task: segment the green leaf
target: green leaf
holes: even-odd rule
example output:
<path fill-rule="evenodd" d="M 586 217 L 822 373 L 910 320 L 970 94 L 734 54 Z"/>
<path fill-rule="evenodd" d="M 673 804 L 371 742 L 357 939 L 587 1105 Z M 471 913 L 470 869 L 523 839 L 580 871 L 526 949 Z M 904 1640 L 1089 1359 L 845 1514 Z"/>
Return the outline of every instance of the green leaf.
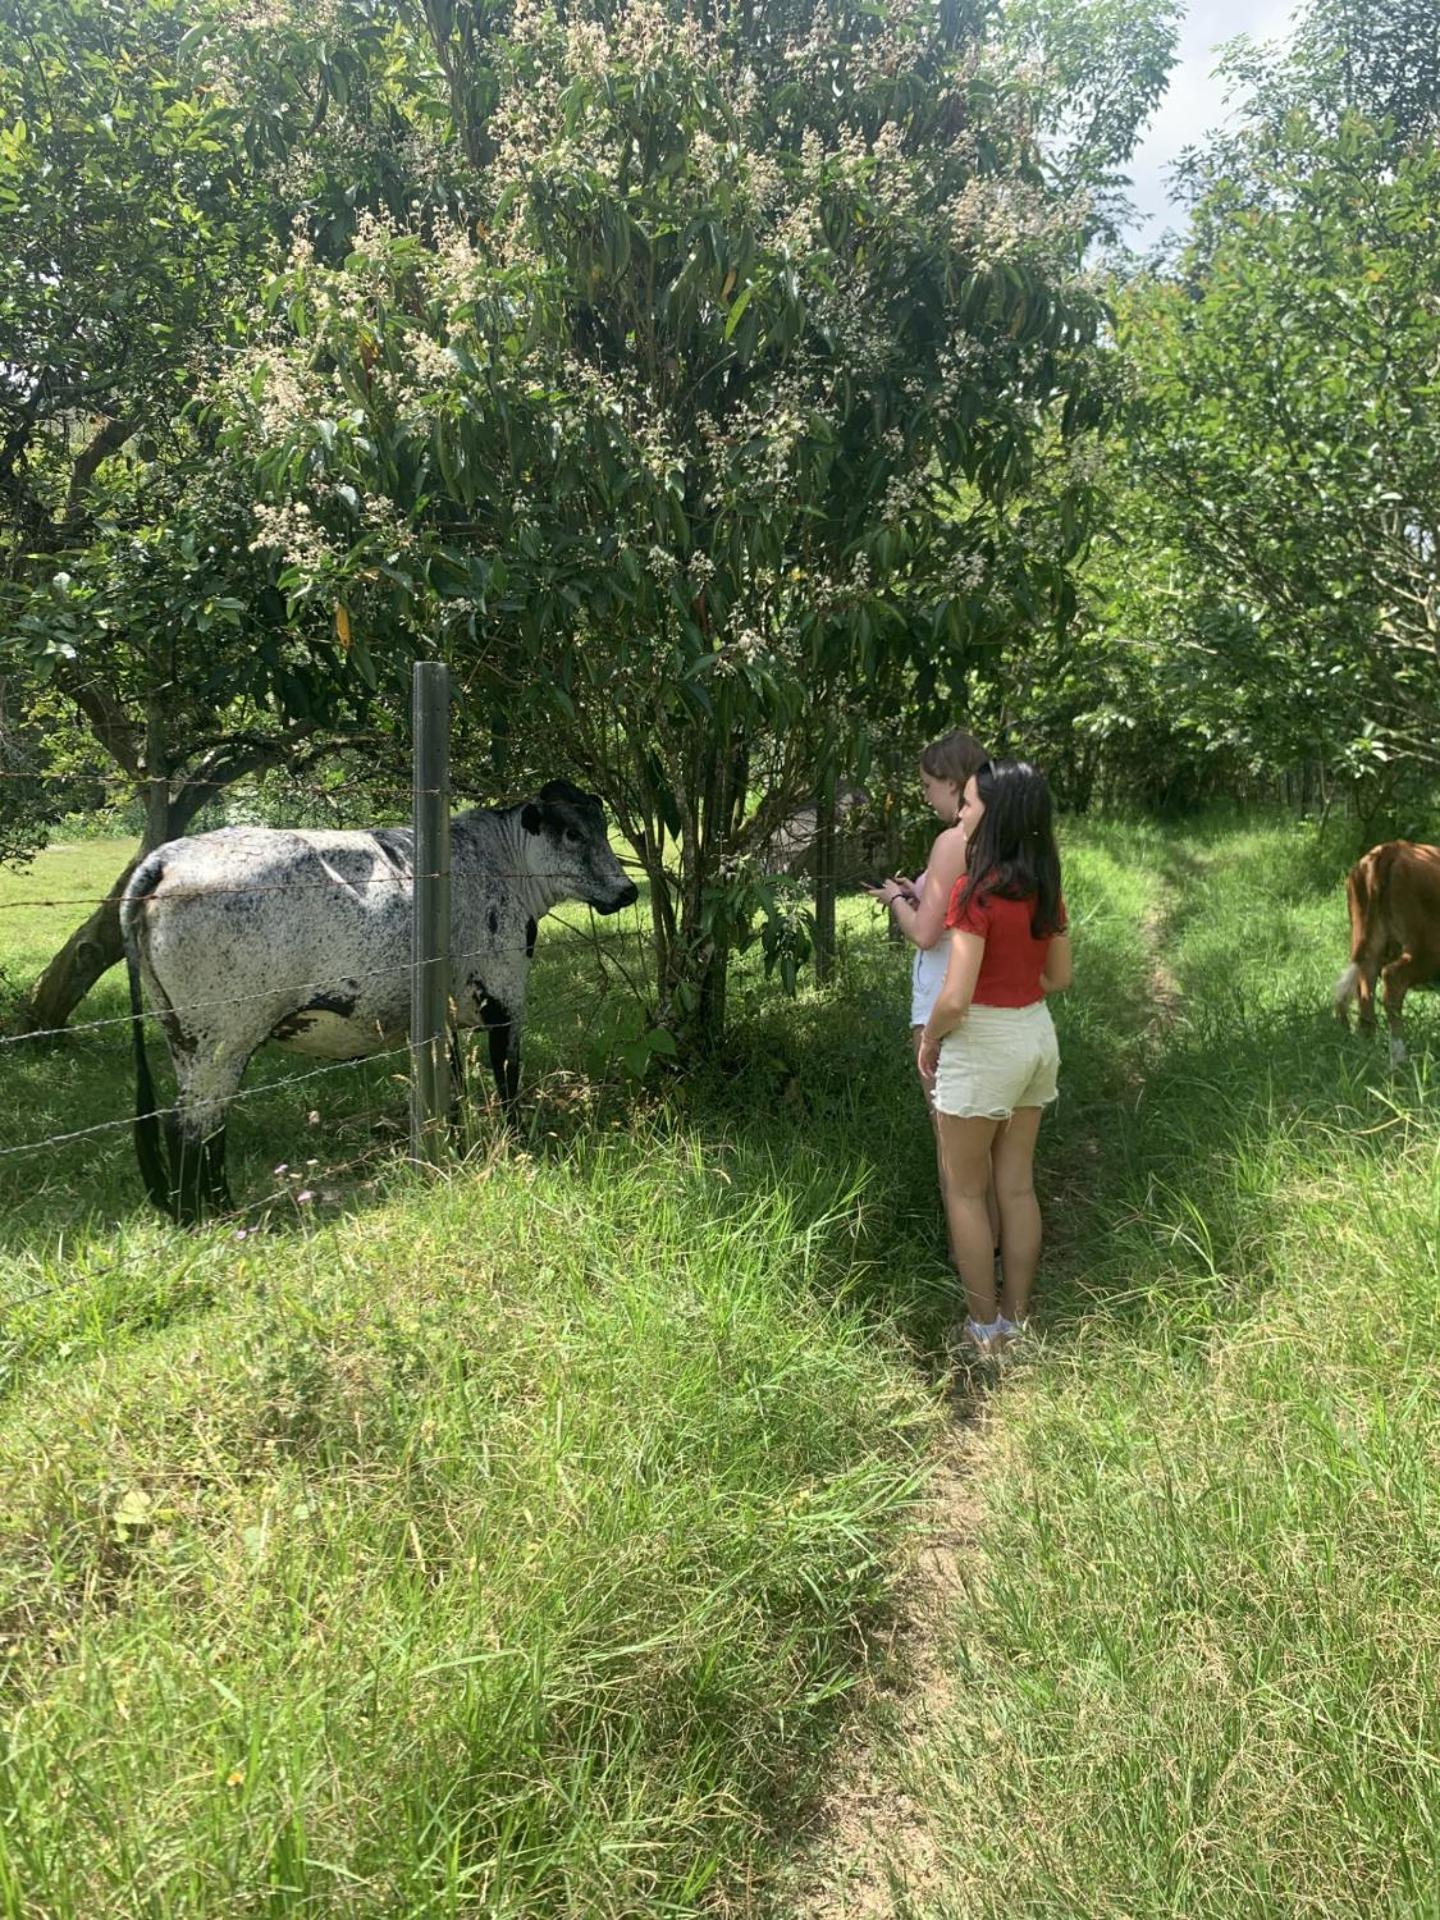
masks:
<path fill-rule="evenodd" d="M 751 279 L 742 289 L 731 304 L 723 329 L 723 337 L 726 342 L 730 341 L 745 313 L 755 293 L 757 283 Z"/>

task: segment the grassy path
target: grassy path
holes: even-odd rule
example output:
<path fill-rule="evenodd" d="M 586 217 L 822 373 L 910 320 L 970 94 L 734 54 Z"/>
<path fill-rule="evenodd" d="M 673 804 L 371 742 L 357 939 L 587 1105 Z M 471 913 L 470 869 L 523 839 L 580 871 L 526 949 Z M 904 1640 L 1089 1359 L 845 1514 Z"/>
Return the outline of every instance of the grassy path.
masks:
<path fill-rule="evenodd" d="M 1106 877 L 1103 838 L 1072 858 L 1072 890 L 1123 904 L 1138 941 L 1102 914 L 1085 946 L 1066 1046 L 1073 1094 L 1050 1139 L 1052 1251 L 1041 1352 L 993 1391 L 966 1436 L 968 1542 L 937 1658 L 949 1683 L 884 1760 L 909 1816 L 817 1910 L 833 1914 L 1113 1916 L 1434 1913 L 1440 1858 L 1440 1324 L 1440 1130 L 1427 1059 L 1393 1081 L 1378 1051 L 1342 1039 L 1326 1018 L 1326 988 L 1344 952 L 1333 865 L 1292 832 L 1275 830 L 1191 836 L 1130 847 L 1121 886 Z M 1107 1042 L 1126 1084 L 1119 1090 L 1100 1065 Z M 1423 1007 L 1416 1028 L 1435 1036 L 1434 1010 Z"/>

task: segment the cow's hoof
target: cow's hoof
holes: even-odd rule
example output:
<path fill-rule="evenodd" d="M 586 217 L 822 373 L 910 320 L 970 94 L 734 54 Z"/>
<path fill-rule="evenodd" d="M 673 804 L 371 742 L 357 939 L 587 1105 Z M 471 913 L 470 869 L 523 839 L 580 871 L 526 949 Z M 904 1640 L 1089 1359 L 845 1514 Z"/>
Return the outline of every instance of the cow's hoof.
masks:
<path fill-rule="evenodd" d="M 1393 1037 L 1390 1043 L 1390 1058 L 1392 1066 L 1399 1066 L 1405 1064 L 1408 1058 L 1406 1047 L 1402 1039 Z"/>

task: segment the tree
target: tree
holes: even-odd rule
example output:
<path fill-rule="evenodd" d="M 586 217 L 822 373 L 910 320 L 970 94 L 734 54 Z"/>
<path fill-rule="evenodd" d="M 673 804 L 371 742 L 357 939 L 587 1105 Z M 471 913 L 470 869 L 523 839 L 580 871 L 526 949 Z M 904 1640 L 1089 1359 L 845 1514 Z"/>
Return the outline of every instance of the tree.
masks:
<path fill-rule="evenodd" d="M 1087 231 L 1093 239 L 1114 241 L 1130 210 L 1124 169 L 1141 129 L 1164 94 L 1175 55 L 1180 5 L 1155 6 L 1152 0 L 1012 0 L 1000 16 L 999 29 L 1034 91 L 1034 117 L 1042 160 L 1058 193 L 1084 198 Z"/>
<path fill-rule="evenodd" d="M 391 63 L 383 31 L 363 12 L 340 47 L 299 29 L 250 34 L 170 0 L 146 0 L 121 12 L 99 0 L 44 0 L 0 13 L 0 413 L 0 645 L 17 724 L 58 696 L 73 704 L 95 743 L 92 761 L 142 785 L 151 804 L 147 843 L 177 834 L 234 779 L 314 753 L 358 724 L 376 677 L 364 653 L 350 657 L 328 618 L 289 623 L 259 530 L 195 405 L 235 348 L 256 280 L 283 260 L 293 214 L 342 254 L 366 191 L 417 208 L 444 194 L 440 168 L 427 164 L 425 188 L 406 189 L 393 92 L 368 77 Z M 105 903 L 70 939 L 26 997 L 22 1021 L 56 1028 L 120 951 L 116 898 L 128 866 Z M 50 812 L 34 794 L 11 850 L 32 850 Z M 47 755 L 31 737 L 26 770 L 43 777 Z"/>
<path fill-rule="evenodd" d="M 1123 303 L 1119 337 L 1140 378 L 1137 455 L 1142 483 L 1168 508 L 1167 530 L 1215 601 L 1230 608 L 1230 638 L 1251 637 L 1239 669 L 1271 696 L 1254 708 L 1268 731 L 1260 745 L 1275 765 L 1319 757 L 1357 777 L 1384 767 L 1434 766 L 1440 723 L 1440 435 L 1434 374 L 1440 351 L 1440 151 L 1424 141 L 1396 155 L 1389 132 L 1350 115 L 1330 137 L 1296 120 L 1258 181 L 1218 182 L 1196 210 L 1197 238 L 1174 280 L 1137 284 Z"/>
<path fill-rule="evenodd" d="M 828 764 L 861 760 L 876 710 L 963 681 L 1007 604 L 1042 622 L 1067 605 L 1069 560 L 1084 539 L 1088 493 L 1061 488 L 1043 539 L 1024 539 L 1013 507 L 1053 449 L 1091 430 L 1105 407 L 1098 300 L 1079 272 L 1086 210 L 1047 183 L 1035 141 L 1033 88 L 1016 80 L 984 10 L 942 5 L 795 7 L 708 24 L 643 0 L 611 10 L 520 8 L 484 49 L 495 79 L 463 144 L 491 158 L 472 180 L 464 224 L 371 223 L 342 267 L 300 257 L 269 291 L 274 324 L 255 387 L 230 390 L 230 444 L 253 449 L 268 514 L 303 514 L 321 537 L 281 577 L 293 608 L 345 598 L 366 632 L 392 623 L 428 638 L 505 738 L 557 741 L 607 795 L 650 878 L 662 1016 L 714 1035 L 722 1024 L 727 957 L 764 905 L 748 859 Z M 265 382 L 298 397 L 278 431 L 265 427 Z"/>

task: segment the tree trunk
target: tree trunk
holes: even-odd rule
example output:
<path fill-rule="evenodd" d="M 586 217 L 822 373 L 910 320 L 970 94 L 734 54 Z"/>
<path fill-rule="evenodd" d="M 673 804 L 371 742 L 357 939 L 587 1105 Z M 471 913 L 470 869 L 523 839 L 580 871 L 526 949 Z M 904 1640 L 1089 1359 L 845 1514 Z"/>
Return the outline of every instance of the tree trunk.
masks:
<path fill-rule="evenodd" d="M 727 1016 L 729 948 L 716 942 L 707 956 L 699 984 L 699 1006 L 696 1032 L 701 1052 L 712 1052 L 718 1049 L 724 1038 Z"/>
<path fill-rule="evenodd" d="M 143 844 L 121 873 L 103 903 L 70 936 L 20 1003 L 14 1020 L 17 1033 L 42 1033 L 65 1027 L 75 1008 L 107 970 L 121 959 L 123 952 L 118 908 L 123 889 L 148 848 Z"/>
<path fill-rule="evenodd" d="M 889 756 L 886 784 L 885 807 L 885 877 L 899 875 L 901 868 L 902 759 L 897 751 Z M 904 944 L 905 936 L 894 915 L 885 913 L 887 941 L 892 944 Z"/>
<path fill-rule="evenodd" d="M 816 798 L 816 830 L 814 852 L 814 958 L 816 984 L 826 985 L 833 976 L 836 940 L 836 891 L 837 857 L 836 782 L 833 767 L 823 772 Z"/>
<path fill-rule="evenodd" d="M 183 835 L 220 783 L 203 783 L 163 809 L 157 804 L 155 784 L 150 789 L 150 817 L 139 847 L 115 881 L 105 899 L 71 935 L 19 1003 L 14 1019 L 14 1032 L 36 1034 L 64 1028 L 78 1005 L 104 974 L 124 956 L 118 905 L 131 875 L 154 846 Z"/>

